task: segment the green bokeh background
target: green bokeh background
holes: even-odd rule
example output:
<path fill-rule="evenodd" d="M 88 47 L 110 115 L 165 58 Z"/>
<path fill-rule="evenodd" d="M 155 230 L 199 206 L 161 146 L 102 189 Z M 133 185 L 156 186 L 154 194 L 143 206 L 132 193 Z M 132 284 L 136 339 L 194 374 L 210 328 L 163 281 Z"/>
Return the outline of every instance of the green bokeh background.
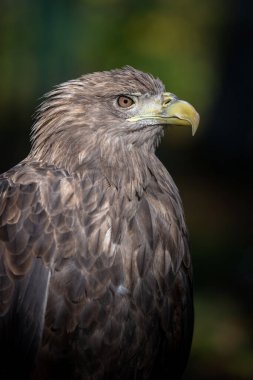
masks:
<path fill-rule="evenodd" d="M 50 0 L 0 0 L 0 107 L 1 113 L 0 136 L 0 172 L 5 171 L 26 156 L 30 148 L 29 137 L 33 114 L 40 101 L 40 97 L 55 85 L 89 72 L 113 68 L 128 64 L 159 77 L 165 83 L 167 90 L 192 103 L 201 115 L 200 127 L 193 140 L 189 129 L 181 128 L 167 130 L 158 154 L 174 178 L 181 192 L 191 240 L 194 269 L 195 315 L 195 328 L 192 351 L 185 379 L 206 380 L 213 379 L 246 380 L 253 379 L 253 333 L 252 328 L 253 306 L 252 177 L 253 152 L 252 111 L 252 74 L 253 60 L 251 56 L 253 31 L 253 3 L 249 0 L 179 0 L 175 1 L 163 0 L 74 0 L 70 1 Z"/>

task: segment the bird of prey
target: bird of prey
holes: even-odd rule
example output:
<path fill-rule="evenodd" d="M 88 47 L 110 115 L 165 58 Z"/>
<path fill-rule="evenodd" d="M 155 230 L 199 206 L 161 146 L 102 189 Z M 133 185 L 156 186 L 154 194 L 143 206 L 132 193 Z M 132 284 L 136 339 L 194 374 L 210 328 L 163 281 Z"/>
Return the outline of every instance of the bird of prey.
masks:
<path fill-rule="evenodd" d="M 31 151 L 25 159 L 0 177 L 0 379 L 66 380 L 109 380 L 180 379 L 188 359 L 192 339 L 193 319 L 192 271 L 187 232 L 181 201 L 177 188 L 168 172 L 156 156 L 155 151 L 166 126 L 191 126 L 194 134 L 199 124 L 199 115 L 191 105 L 166 91 L 162 82 L 151 75 L 127 66 L 119 69 L 89 74 L 57 86 L 47 95 L 38 110 L 33 130 Z"/>

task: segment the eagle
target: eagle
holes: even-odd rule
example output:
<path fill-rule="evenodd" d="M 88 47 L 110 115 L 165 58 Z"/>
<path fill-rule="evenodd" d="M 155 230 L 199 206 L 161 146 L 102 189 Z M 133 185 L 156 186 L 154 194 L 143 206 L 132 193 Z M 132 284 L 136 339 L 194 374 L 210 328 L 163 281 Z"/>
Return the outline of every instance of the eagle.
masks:
<path fill-rule="evenodd" d="M 14 378 L 38 380 L 109 380 L 180 379 L 188 362 L 193 330 L 193 313 L 192 268 L 188 235 L 182 204 L 178 190 L 167 170 L 154 153 L 166 126 L 190 126 L 194 135 L 199 123 L 199 116 L 194 107 L 166 90 L 160 79 L 129 66 L 122 68 L 87 74 L 59 85 L 46 95 L 37 111 L 31 139 L 31 151 L 24 160 L 0 176 L 0 379 Z"/>

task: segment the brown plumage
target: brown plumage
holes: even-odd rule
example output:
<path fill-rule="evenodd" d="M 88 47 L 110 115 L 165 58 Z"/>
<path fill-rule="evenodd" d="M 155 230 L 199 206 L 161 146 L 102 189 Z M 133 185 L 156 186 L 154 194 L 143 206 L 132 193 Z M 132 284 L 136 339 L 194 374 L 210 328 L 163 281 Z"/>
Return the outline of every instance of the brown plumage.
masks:
<path fill-rule="evenodd" d="M 0 177 L 0 319 L 1 379 L 10 378 L 67 380 L 134 379 L 177 379 L 181 377 L 188 358 L 192 337 L 193 317 L 191 278 L 191 264 L 186 227 L 180 198 L 174 182 L 154 153 L 166 124 L 198 125 L 198 115 L 188 103 L 178 101 L 174 95 L 165 92 L 161 81 L 130 67 L 120 69 L 87 75 L 59 86 L 47 95 L 38 112 L 33 130 L 31 151 L 26 159 Z"/>

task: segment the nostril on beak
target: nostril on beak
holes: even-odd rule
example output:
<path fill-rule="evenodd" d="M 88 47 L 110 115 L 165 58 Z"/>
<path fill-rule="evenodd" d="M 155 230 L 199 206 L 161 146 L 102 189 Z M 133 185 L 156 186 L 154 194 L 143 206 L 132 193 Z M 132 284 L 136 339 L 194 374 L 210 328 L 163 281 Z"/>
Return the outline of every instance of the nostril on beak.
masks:
<path fill-rule="evenodd" d="M 162 102 L 163 107 L 166 107 L 171 101 L 175 99 L 175 95 L 174 97 L 173 95 L 168 93 L 164 93 L 163 98 L 163 104 Z"/>
<path fill-rule="evenodd" d="M 173 99 L 169 98 L 166 98 L 168 99 L 164 99 L 163 103 L 163 107 L 164 106 L 168 105 L 171 101 Z"/>

